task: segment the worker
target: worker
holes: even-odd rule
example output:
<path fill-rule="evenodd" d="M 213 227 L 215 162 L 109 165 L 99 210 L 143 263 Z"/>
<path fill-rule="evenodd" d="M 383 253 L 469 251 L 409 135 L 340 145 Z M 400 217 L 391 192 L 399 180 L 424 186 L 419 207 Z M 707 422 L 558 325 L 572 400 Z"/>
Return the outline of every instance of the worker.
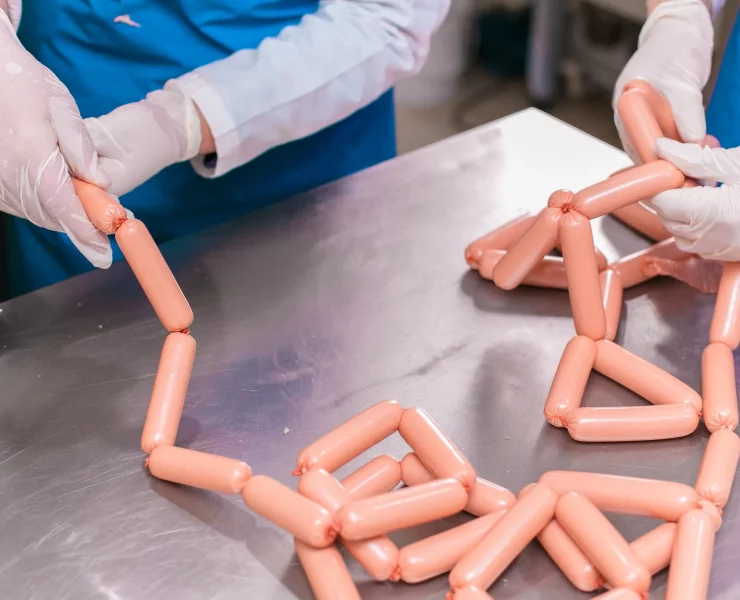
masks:
<path fill-rule="evenodd" d="M 107 189 L 148 226 L 158 244 L 208 227 L 391 158 L 396 153 L 392 88 L 396 82 L 419 71 L 428 53 L 431 36 L 445 18 L 451 0 L 163 0 L 140 2 L 84 2 L 69 0 L 0 0 L 0 210 L 10 214 L 5 226 L 10 294 L 16 296 L 121 258 L 119 248 L 89 223 L 71 185 L 70 174 Z"/>
<path fill-rule="evenodd" d="M 670 102 L 678 131 L 684 143 L 663 138 L 657 142 L 658 156 L 673 163 L 685 173 L 709 185 L 666 192 L 652 199 L 651 204 L 661 218 L 667 230 L 674 236 L 678 248 L 711 259 L 726 261 L 740 261 L 740 127 L 740 21 L 734 24 L 705 116 L 703 92 L 710 75 L 714 44 L 713 20 L 723 5 L 723 0 L 648 0 L 648 17 L 641 31 L 638 49 L 625 67 L 616 84 L 614 100 L 618 97 L 625 83 L 633 79 L 644 79 L 662 92 Z M 702 148 L 699 144 L 707 132 L 718 138 L 722 149 Z M 616 115 L 616 124 L 627 153 L 638 163 L 635 153 L 626 141 L 622 124 Z"/>

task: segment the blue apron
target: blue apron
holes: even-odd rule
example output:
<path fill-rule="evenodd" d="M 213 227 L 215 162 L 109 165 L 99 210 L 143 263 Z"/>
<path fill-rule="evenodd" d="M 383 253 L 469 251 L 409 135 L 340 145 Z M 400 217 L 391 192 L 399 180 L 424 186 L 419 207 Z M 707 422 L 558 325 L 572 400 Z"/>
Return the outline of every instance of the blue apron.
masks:
<path fill-rule="evenodd" d="M 707 132 L 715 136 L 723 148 L 734 148 L 740 146 L 740 19 L 737 19 L 734 24 L 727 44 L 715 85 L 707 111 Z"/>
<path fill-rule="evenodd" d="M 121 105 L 139 100 L 171 79 L 242 49 L 255 49 L 264 38 L 275 36 L 286 26 L 297 24 L 304 15 L 317 11 L 317 0 L 92 0 L 35 0 L 25 3 L 19 36 L 28 50 L 59 77 L 77 101 L 83 117 L 104 115 Z M 159 243 L 206 228 L 393 157 L 396 151 L 392 92 L 339 123 L 311 136 L 276 148 L 220 178 L 209 181 L 197 175 L 188 163 L 172 166 L 121 199 L 145 223 Z M 7 218 L 5 227 L 10 290 L 13 297 L 93 269 L 64 235 L 44 230 L 18 218 Z M 116 16 L 128 13 L 142 28 L 113 23 Z M 123 258 L 112 237 L 114 261 Z"/>

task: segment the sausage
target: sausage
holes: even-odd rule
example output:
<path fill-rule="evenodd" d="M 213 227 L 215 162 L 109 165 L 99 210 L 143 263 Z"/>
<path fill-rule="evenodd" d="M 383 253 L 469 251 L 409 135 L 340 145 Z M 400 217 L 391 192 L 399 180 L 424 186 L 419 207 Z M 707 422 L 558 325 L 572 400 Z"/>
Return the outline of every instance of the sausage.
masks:
<path fill-rule="evenodd" d="M 505 255 L 496 266 L 493 272 L 493 281 L 501 289 L 510 290 L 518 286 L 529 272 L 554 248 L 558 237 L 558 223 L 563 214 L 560 209 L 547 207 L 537 217 L 530 228 L 525 232 L 519 240 L 510 247 Z"/>
<path fill-rule="evenodd" d="M 618 272 L 612 269 L 601 270 L 599 278 L 602 295 L 603 305 L 606 318 L 606 332 L 605 339 L 610 341 L 614 340 L 618 331 L 621 313 L 623 296 L 623 289 L 620 277 Z"/>
<path fill-rule="evenodd" d="M 475 519 L 459 526 L 411 544 L 401 549 L 399 561 L 399 566 L 402 580 L 407 583 L 419 583 L 450 571 L 459 560 L 480 542 L 493 525 L 504 515 L 506 511 L 499 511 Z"/>
<path fill-rule="evenodd" d="M 186 331 L 193 322 L 193 313 L 179 286 L 147 228 L 140 220 L 126 220 L 117 230 L 115 236 L 123 254 L 162 324 L 169 332 Z"/>
<path fill-rule="evenodd" d="M 667 98 L 655 89 L 651 84 L 644 80 L 635 79 L 630 81 L 625 84 L 622 91 L 623 93 L 630 90 L 640 90 L 647 101 L 649 107 L 659 126 L 663 136 L 678 141 L 682 141 L 676 127 L 671 106 Z M 714 136 L 705 136 L 705 143 L 709 143 L 708 138 Z"/>
<path fill-rule="evenodd" d="M 639 201 L 651 198 L 656 195 L 667 190 L 680 188 L 684 183 L 685 177 L 678 168 L 671 163 L 663 160 L 657 160 L 649 164 L 639 165 L 618 173 L 607 179 L 583 189 L 575 194 L 572 204 L 574 209 L 587 218 L 592 219 L 612 212 L 617 209 Z"/>
<path fill-rule="evenodd" d="M 543 257 L 541 261 L 535 264 L 531 270 L 524 278 L 521 282 L 522 285 L 555 289 L 567 289 L 567 282 L 565 268 L 562 257 L 548 256 Z M 501 250 L 489 250 L 483 256 L 480 262 L 479 273 L 485 280 L 493 280 L 493 272 L 497 265 L 505 255 L 507 251 Z"/>
<path fill-rule="evenodd" d="M 740 262 L 724 262 L 715 307 L 710 326 L 710 342 L 722 342 L 734 351 L 740 344 Z"/>
<path fill-rule="evenodd" d="M 611 590 L 609 591 L 594 597 L 590 600 L 643 600 L 643 596 L 632 590 L 627 588 L 621 588 L 619 589 Z"/>
<path fill-rule="evenodd" d="M 643 204 L 639 202 L 614 210 L 611 214 L 626 225 L 654 241 L 663 241 L 672 237 L 670 233 L 666 230 L 657 214 Z"/>
<path fill-rule="evenodd" d="M 79 199 L 88 218 L 97 229 L 108 234 L 113 234 L 128 218 L 125 208 L 112 196 L 97 186 L 72 177 L 72 181 L 75 193 Z"/>
<path fill-rule="evenodd" d="M 174 445 L 176 438 L 196 351 L 196 343 L 193 336 L 176 332 L 168 335 L 164 343 L 142 434 L 141 447 L 148 454 L 158 445 Z"/>
<path fill-rule="evenodd" d="M 172 482 L 227 494 L 239 494 L 252 475 L 250 467 L 244 462 L 225 457 L 173 446 L 159 446 L 154 448 L 148 457 L 146 463 L 150 471 L 155 477 Z"/>
<path fill-rule="evenodd" d="M 561 358 L 548 394 L 544 410 L 545 417 L 550 424 L 557 427 L 567 427 L 570 413 L 580 406 L 587 382 L 593 367 L 596 353 L 595 342 L 586 336 L 576 336 L 568 342 Z"/>
<path fill-rule="evenodd" d="M 521 237 L 534 221 L 536 217 L 531 215 L 526 214 L 515 218 L 487 234 L 477 239 L 468 246 L 465 251 L 465 257 L 466 261 L 471 268 L 477 269 L 484 253 L 489 250 L 495 249 L 506 250 L 516 241 Z"/>
<path fill-rule="evenodd" d="M 476 587 L 467 587 L 465 588 L 459 589 L 453 592 L 449 592 L 446 596 L 446 600 L 494 600 L 490 595 Z"/>
<path fill-rule="evenodd" d="M 710 435 L 696 481 L 695 488 L 700 497 L 713 503 L 721 509 L 728 503 L 740 455 L 740 439 L 734 432 L 727 429 L 719 429 Z"/>
<path fill-rule="evenodd" d="M 648 591 L 651 581 L 651 576 L 632 551 L 628 543 L 597 507 L 584 496 L 572 492 L 564 495 L 558 501 L 555 514 L 558 522 L 608 583 L 617 588 L 628 588 L 643 593 Z"/>
<path fill-rule="evenodd" d="M 575 211 L 570 211 L 560 220 L 559 228 L 570 301 L 577 334 L 596 340 L 603 339 L 606 332 L 606 319 L 603 306 L 598 267 L 596 263 L 592 232 L 589 220 Z"/>
<path fill-rule="evenodd" d="M 680 516 L 686 512 L 700 507 L 700 498 L 694 489 L 681 483 L 595 473 L 563 471 L 550 471 L 540 477 L 539 482 L 545 484 L 559 494 L 575 492 L 587 498 L 602 511 L 642 516 L 676 522 Z"/>
<path fill-rule="evenodd" d="M 382 455 L 375 458 L 349 475 L 341 481 L 342 486 L 346 489 L 352 499 L 360 499 L 391 491 L 401 482 L 401 467 L 398 461 L 388 455 Z"/>
<path fill-rule="evenodd" d="M 691 404 L 698 415 L 702 409 L 702 400 L 694 390 L 669 373 L 629 352 L 613 342 L 603 340 L 596 343 L 596 356 L 594 364 L 594 369 L 603 375 L 624 386 L 653 404 Z"/>
<path fill-rule="evenodd" d="M 398 428 L 399 433 L 412 449 L 417 456 L 436 478 L 443 479 L 451 478 L 460 481 L 468 492 L 475 487 L 476 479 L 476 473 L 472 466 L 459 450 L 425 411 L 419 408 L 405 409 Z"/>
<path fill-rule="evenodd" d="M 715 534 L 715 528 L 709 515 L 701 510 L 693 510 L 682 516 L 678 523 L 673 550 L 673 556 L 669 570 L 666 591 L 666 600 L 704 600 L 707 594 Z"/>
<path fill-rule="evenodd" d="M 670 260 L 682 260 L 691 256 L 677 249 L 673 237 L 669 239 L 643 250 L 624 257 L 613 263 L 610 267 L 618 272 L 624 289 L 627 289 L 647 281 L 652 278 L 659 274 L 648 269 L 649 258 L 662 258 Z"/>
<path fill-rule="evenodd" d="M 343 559 L 335 545 L 320 549 L 313 548 L 295 538 L 295 551 L 305 572 L 316 600 L 361 600 L 360 595 Z"/>
<path fill-rule="evenodd" d="M 510 491 L 494 483 L 478 477 L 464 510 L 476 516 L 482 516 L 508 508 L 516 502 L 516 496 Z M 412 486 L 433 481 L 433 476 L 414 453 L 408 453 L 401 462 L 402 478 L 405 485 Z"/>
<path fill-rule="evenodd" d="M 573 192 L 562 188 L 561 190 L 557 190 L 551 194 L 548 200 L 548 207 L 560 209 L 564 214 L 570 210 L 570 205 L 574 196 Z"/>
<path fill-rule="evenodd" d="M 263 475 L 255 475 L 247 481 L 242 490 L 243 501 L 250 509 L 314 548 L 326 547 L 334 541 L 338 532 L 337 523 L 330 512 L 316 502 L 299 494 L 278 481 Z"/>
<path fill-rule="evenodd" d="M 397 582 L 401 576 L 398 572 L 399 551 L 395 544 L 386 536 L 379 536 L 371 539 L 353 542 L 340 539 L 348 551 L 367 572 L 378 581 L 392 580 Z M 336 513 L 340 508 L 350 501 L 350 496 L 346 489 L 331 475 L 322 469 L 313 469 L 301 477 L 298 488 L 299 493 L 319 504 L 332 513 Z"/>
<path fill-rule="evenodd" d="M 738 402 L 735 381 L 735 373 L 733 351 L 722 342 L 709 343 L 702 353 L 702 382 L 703 414 L 705 425 L 710 432 L 714 432 L 722 428 L 733 430 L 737 428 L 739 419 L 738 410 Z"/>
<path fill-rule="evenodd" d="M 462 558 L 452 570 L 449 577 L 450 586 L 453 591 L 463 587 L 474 586 L 484 590 L 490 587 L 516 557 L 542 530 L 553 518 L 557 501 L 557 494 L 547 486 L 542 484 L 535 484 L 525 494 L 521 494 L 518 500 L 507 512 L 489 531 L 477 546 Z"/>
<path fill-rule="evenodd" d="M 595 567 L 555 519 L 553 519 L 540 533 L 537 537 L 539 542 L 553 561 L 573 585 L 582 592 L 591 592 L 601 587 L 601 578 Z"/>
<path fill-rule="evenodd" d="M 676 523 L 663 523 L 632 542 L 630 546 L 633 552 L 640 562 L 648 571 L 652 575 L 656 574 L 667 567 L 671 560 L 675 531 L 677 526 Z"/>
<path fill-rule="evenodd" d="M 716 505 L 711 502 L 707 500 L 700 500 L 701 509 L 709 515 L 715 528 L 715 532 L 719 530 L 723 522 L 722 513 L 720 509 Z"/>
<path fill-rule="evenodd" d="M 462 484 L 455 479 L 435 480 L 435 481 L 364 499 L 351 501 L 338 511 L 337 516 L 343 538 L 349 540 L 360 540 L 372 538 L 397 530 L 444 518 L 462 511 L 467 502 L 467 494 Z"/>
<path fill-rule="evenodd" d="M 686 404 L 674 405 L 581 408 L 573 410 L 568 421 L 568 430 L 572 439 L 581 442 L 623 442 L 671 439 L 687 436 L 697 429 L 699 416 L 691 405 Z"/>
<path fill-rule="evenodd" d="M 643 163 L 650 163 L 657 160 L 657 140 L 661 138 L 663 134 L 656 118 L 644 94 L 639 89 L 624 91 L 616 101 L 616 110 L 622 120 L 626 134 Z"/>
<path fill-rule="evenodd" d="M 372 406 L 331 431 L 304 449 L 298 456 L 296 469 L 292 474 L 299 475 L 313 468 L 321 468 L 331 473 L 395 432 L 398 428 L 403 411 L 402 407 L 396 401 L 384 400 Z"/>

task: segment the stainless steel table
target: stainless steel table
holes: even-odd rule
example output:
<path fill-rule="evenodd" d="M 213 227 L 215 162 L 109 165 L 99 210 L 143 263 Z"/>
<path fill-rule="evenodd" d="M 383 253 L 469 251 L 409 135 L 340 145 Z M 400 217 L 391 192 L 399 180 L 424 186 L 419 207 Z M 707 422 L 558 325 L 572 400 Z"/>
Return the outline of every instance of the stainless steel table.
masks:
<path fill-rule="evenodd" d="M 252 216 L 166 246 L 165 254 L 195 311 L 198 352 L 178 444 L 247 460 L 255 470 L 296 485 L 289 473 L 301 447 L 378 399 L 391 398 L 427 409 L 469 456 L 481 475 L 516 491 L 550 469 L 591 470 L 693 483 L 707 437 L 704 427 L 683 440 L 634 444 L 578 444 L 543 420 L 543 403 L 563 347 L 574 332 L 566 293 L 523 288 L 506 294 L 467 270 L 462 251 L 470 240 L 522 212 L 538 210 L 557 187 L 580 188 L 627 164 L 623 154 L 537 111 L 529 110 L 383 165 Z M 125 263 L 104 272 L 91 273 L 0 306 L 0 596 L 4 599 L 309 599 L 311 595 L 286 534 L 247 511 L 238 497 L 225 497 L 156 481 L 144 470 L 139 438 L 164 333 Z M 707 340 L 713 300 L 666 279 L 628 292 L 618 342 L 698 387 L 700 353 Z M 532 544 L 491 590 L 497 600 L 580 599 L 536 543 Z M 736 490 L 716 546 L 710 598 L 733 599 L 740 597 L 737 538 L 740 501 Z M 443 597 L 446 577 L 416 586 L 373 583 L 353 564 L 363 598 L 412 600 Z M 599 247 L 611 258 L 647 244 L 608 217 L 596 223 Z M 620 405 L 642 402 L 615 384 L 594 375 L 585 405 Z M 643 519 L 616 516 L 613 520 L 630 540 L 656 524 Z M 401 458 L 407 449 L 396 435 L 339 474 L 382 452 Z M 395 536 L 399 544 L 441 530 L 443 523 Z M 658 576 L 653 598 L 663 597 L 664 576 Z"/>

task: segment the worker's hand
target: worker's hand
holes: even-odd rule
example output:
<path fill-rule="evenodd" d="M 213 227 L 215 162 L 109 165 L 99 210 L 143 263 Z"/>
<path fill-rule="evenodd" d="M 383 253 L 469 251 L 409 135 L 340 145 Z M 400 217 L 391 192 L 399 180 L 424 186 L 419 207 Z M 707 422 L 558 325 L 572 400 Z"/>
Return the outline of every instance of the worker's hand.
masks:
<path fill-rule="evenodd" d="M 119 107 L 107 115 L 85 121 L 100 158 L 101 166 L 111 180 L 110 192 L 119 196 L 127 193 L 170 165 L 192 159 L 198 155 L 202 138 L 200 116 L 193 102 L 175 87 L 167 85 L 165 89 L 150 93 L 144 100 Z"/>
<path fill-rule="evenodd" d="M 70 171 L 79 178 L 105 188 L 110 182 L 100 170 L 94 146 L 74 101 L 65 86 L 47 69 L 33 58 L 21 45 L 7 16 L 0 10 L 0 210 L 51 230 L 67 233 L 75 245 L 96 267 L 110 266 L 112 255 L 107 236 L 96 229 L 88 219 L 74 191 L 70 177 Z"/>
<path fill-rule="evenodd" d="M 625 84 L 634 79 L 642 79 L 651 84 L 669 100 L 679 134 L 685 142 L 699 142 L 705 137 L 706 129 L 702 92 L 710 74 L 713 45 L 713 27 L 709 11 L 702 0 L 669 0 L 661 3 L 651 13 L 641 31 L 638 49 L 624 68 L 615 86 L 613 101 L 614 107 Z M 640 163 L 639 158 L 626 137 L 622 123 L 615 109 L 615 121 L 624 149 L 635 163 Z"/>

